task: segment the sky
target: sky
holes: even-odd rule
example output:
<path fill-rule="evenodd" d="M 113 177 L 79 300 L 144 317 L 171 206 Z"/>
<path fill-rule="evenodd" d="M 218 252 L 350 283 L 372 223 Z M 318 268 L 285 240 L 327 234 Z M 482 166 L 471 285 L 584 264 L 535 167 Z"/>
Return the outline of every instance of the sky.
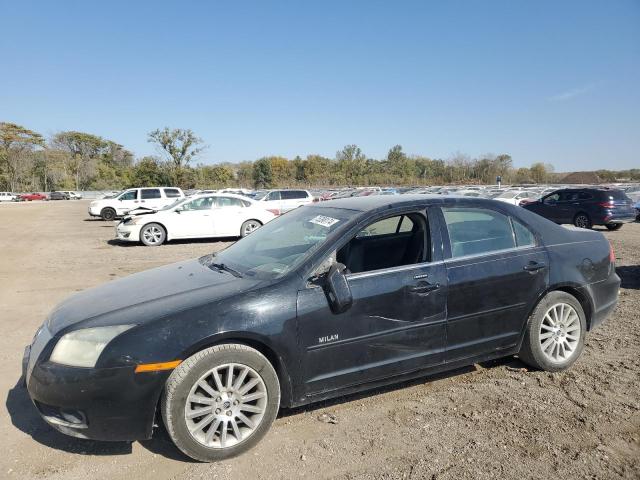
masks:
<path fill-rule="evenodd" d="M 48 136 L 60 130 L 82 130 L 118 142 L 139 156 L 159 153 L 147 140 L 148 132 L 165 126 L 192 129 L 208 146 L 199 163 L 251 160 L 267 155 L 300 156 L 319 154 L 331 157 L 346 144 L 358 144 L 369 157 L 382 158 L 393 145 L 400 144 L 406 153 L 446 159 L 456 155 L 510 154 L 518 167 L 541 161 L 553 164 L 557 171 L 640 168 L 640 0 L 590 1 L 471 1 L 179 1 L 0 1 L 0 120 L 17 123 Z"/>

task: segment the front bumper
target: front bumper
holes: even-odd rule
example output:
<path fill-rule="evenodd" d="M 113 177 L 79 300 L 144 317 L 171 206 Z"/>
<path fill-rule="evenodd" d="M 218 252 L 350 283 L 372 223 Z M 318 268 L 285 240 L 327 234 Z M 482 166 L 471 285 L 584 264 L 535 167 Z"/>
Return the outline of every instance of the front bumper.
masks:
<path fill-rule="evenodd" d="M 141 227 L 140 225 L 119 223 L 116 227 L 116 238 L 119 240 L 125 241 L 140 242 L 140 231 Z"/>
<path fill-rule="evenodd" d="M 48 357 L 53 346 L 50 340 L 44 345 L 38 345 L 37 338 L 33 345 L 26 347 L 22 363 L 23 375 L 29 395 L 42 418 L 52 427 L 65 434 L 80 438 L 98 440 L 121 441 L 131 441 L 151 438 L 158 398 L 171 371 L 148 372 L 135 374 L 133 366 L 110 368 L 83 368 L 63 366 L 43 359 Z"/>
<path fill-rule="evenodd" d="M 98 207 L 94 207 L 90 206 L 88 208 L 88 214 L 91 216 L 100 216 L 100 211 Z"/>

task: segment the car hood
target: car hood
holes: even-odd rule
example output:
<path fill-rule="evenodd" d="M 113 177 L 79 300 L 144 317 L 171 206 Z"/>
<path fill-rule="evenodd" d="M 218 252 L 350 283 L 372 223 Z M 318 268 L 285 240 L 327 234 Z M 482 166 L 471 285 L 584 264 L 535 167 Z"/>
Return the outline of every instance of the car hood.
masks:
<path fill-rule="evenodd" d="M 78 293 L 65 300 L 52 311 L 47 322 L 47 327 L 54 335 L 59 331 L 75 325 L 80 328 L 124 324 L 141 324 L 171 315 L 173 313 L 206 304 L 214 303 L 228 297 L 249 291 L 262 281 L 248 278 L 238 278 L 227 272 L 211 269 L 197 259 L 193 259 L 137 273 Z"/>

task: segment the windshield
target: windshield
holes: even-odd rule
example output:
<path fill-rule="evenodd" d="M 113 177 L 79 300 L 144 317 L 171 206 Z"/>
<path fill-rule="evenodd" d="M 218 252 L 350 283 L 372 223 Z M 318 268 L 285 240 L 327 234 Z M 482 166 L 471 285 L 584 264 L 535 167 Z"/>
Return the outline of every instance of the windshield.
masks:
<path fill-rule="evenodd" d="M 497 198 L 503 198 L 507 199 L 514 198 L 520 192 L 505 192 L 503 193 L 498 195 Z"/>
<path fill-rule="evenodd" d="M 343 226 L 350 220 L 358 215 L 358 211 L 334 208 L 310 207 L 300 207 L 270 222 L 213 257 L 207 256 L 200 258 L 201 263 L 208 264 L 214 263 L 227 265 L 245 276 L 261 279 L 273 279 L 284 275 L 297 267 L 314 251 L 321 246 L 330 233 Z"/>

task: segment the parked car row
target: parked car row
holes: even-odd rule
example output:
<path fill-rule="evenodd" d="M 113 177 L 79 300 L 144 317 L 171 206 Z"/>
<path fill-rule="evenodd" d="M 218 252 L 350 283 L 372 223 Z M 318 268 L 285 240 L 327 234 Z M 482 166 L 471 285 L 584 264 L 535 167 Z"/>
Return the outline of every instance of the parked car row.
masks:
<path fill-rule="evenodd" d="M 77 200 L 82 199 L 82 195 L 73 191 L 54 191 L 47 194 L 48 193 L 37 192 L 17 194 L 12 192 L 0 192 L 0 201 L 22 201 L 45 200 L 66 200 L 75 199 Z"/>

